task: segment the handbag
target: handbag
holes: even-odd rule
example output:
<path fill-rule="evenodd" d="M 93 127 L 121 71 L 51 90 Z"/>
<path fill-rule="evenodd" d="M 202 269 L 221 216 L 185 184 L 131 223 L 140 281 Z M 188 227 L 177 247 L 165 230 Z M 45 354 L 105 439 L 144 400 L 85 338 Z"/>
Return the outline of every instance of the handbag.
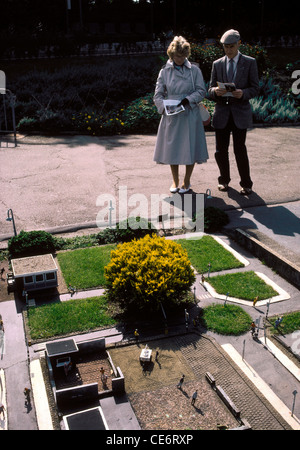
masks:
<path fill-rule="evenodd" d="M 200 102 L 198 105 L 200 112 L 201 117 L 204 126 L 208 126 L 210 124 L 211 118 L 210 114 L 208 110 L 204 104 Z"/>
<path fill-rule="evenodd" d="M 211 117 L 209 112 L 208 110 L 202 102 L 199 102 L 198 105 L 200 112 L 201 117 L 204 126 L 208 126 L 209 125 L 211 121 Z M 192 70 L 191 71 L 191 75 L 193 86 L 194 91 L 195 89 L 195 85 L 193 77 Z"/>

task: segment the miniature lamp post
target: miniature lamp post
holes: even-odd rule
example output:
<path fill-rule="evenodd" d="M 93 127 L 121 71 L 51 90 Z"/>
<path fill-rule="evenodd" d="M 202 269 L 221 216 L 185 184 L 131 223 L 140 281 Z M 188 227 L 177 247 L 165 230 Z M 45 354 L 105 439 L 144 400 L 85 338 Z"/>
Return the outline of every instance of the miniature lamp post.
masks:
<path fill-rule="evenodd" d="M 227 292 L 224 304 L 225 307 L 229 294 L 229 292 Z"/>
<path fill-rule="evenodd" d="M 206 191 L 205 195 L 205 199 L 204 206 L 206 206 L 206 203 L 208 199 L 212 199 L 211 189 L 208 188 Z"/>
<path fill-rule="evenodd" d="M 270 299 L 269 302 L 267 304 L 266 319 L 268 318 L 270 303 Z"/>
<path fill-rule="evenodd" d="M 208 263 L 208 277 L 209 279 L 211 268 L 211 263 Z"/>
<path fill-rule="evenodd" d="M 13 223 L 13 225 L 14 235 L 17 236 L 16 228 L 15 224 L 14 217 L 12 209 L 9 209 L 7 212 L 7 216 L 6 220 L 8 221 L 12 221 Z"/>
<path fill-rule="evenodd" d="M 112 205 L 112 201 L 110 199 L 109 214 L 109 228 L 111 228 L 112 224 L 112 212 L 114 209 Z"/>
<path fill-rule="evenodd" d="M 243 343 L 242 359 L 244 360 L 245 352 L 245 347 L 246 341 L 244 338 Z"/>
<path fill-rule="evenodd" d="M 293 417 L 295 405 L 296 396 L 297 394 L 297 390 L 294 390 L 293 393 L 294 397 L 293 399 L 293 403 L 291 415 Z"/>

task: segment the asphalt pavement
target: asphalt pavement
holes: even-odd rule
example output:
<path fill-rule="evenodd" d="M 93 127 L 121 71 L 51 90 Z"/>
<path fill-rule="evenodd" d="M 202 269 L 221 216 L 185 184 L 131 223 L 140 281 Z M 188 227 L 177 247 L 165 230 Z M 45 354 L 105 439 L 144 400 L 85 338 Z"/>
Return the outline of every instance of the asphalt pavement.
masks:
<path fill-rule="evenodd" d="M 155 136 L 130 136 L 97 137 L 85 136 L 18 136 L 18 147 L 0 148 L 1 160 L 0 175 L 0 244 L 3 249 L 13 232 L 12 223 L 6 220 L 8 210 L 12 209 L 17 231 L 43 229 L 57 234 L 72 235 L 94 232 L 125 214 L 153 218 L 165 213 L 178 217 L 182 217 L 182 205 L 179 201 L 170 210 L 170 171 L 168 167 L 154 164 L 152 158 L 155 140 Z M 299 147 L 300 127 L 282 127 L 254 128 L 248 132 L 247 142 L 253 181 L 253 194 L 245 197 L 239 194 L 239 182 L 232 152 L 231 156 L 232 180 L 229 191 L 225 193 L 217 191 L 217 168 L 214 159 L 214 133 L 207 132 L 208 151 L 210 158 L 208 163 L 195 167 L 192 179 L 192 194 L 201 202 L 205 198 L 206 204 L 218 207 L 226 211 L 230 219 L 227 231 L 242 228 L 299 267 L 300 247 L 300 216 Z M 30 405 L 25 404 L 23 389 L 40 376 L 32 362 L 39 355 L 26 346 L 21 305 L 13 301 L 1 302 L 1 312 L 5 325 L 4 344 L 1 355 L 1 398 L 6 407 L 6 420 L 0 420 L 0 428 L 13 430 L 47 428 L 47 420 L 40 422 L 37 396 Z M 293 401 L 293 392 L 300 392 L 299 380 L 272 352 L 261 334 L 261 346 L 250 337 L 213 336 L 237 360 L 243 353 L 250 372 L 260 377 L 272 392 L 290 413 Z M 290 311 L 299 310 L 300 291 L 285 279 L 264 265 L 247 250 L 240 247 L 225 233 L 220 236 L 250 261 L 251 267 L 263 272 L 289 294 L 289 298 L 271 305 L 270 314 L 275 315 Z M 195 286 L 198 301 L 204 306 L 214 301 L 198 282 Z M 257 308 L 245 307 L 256 320 L 266 314 L 266 304 Z M 296 399 L 293 423 L 296 429 L 300 415 L 300 400 Z M 121 335 L 112 330 L 109 340 L 122 339 Z M 204 195 L 209 188 L 211 199 Z M 109 206 L 114 206 L 110 216 Z M 40 398 L 42 403 L 44 397 L 42 392 Z"/>

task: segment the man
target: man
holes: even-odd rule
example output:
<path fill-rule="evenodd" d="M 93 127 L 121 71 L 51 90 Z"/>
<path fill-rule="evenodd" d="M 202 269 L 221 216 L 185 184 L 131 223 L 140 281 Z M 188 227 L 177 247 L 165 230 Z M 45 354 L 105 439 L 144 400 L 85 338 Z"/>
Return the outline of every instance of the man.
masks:
<path fill-rule="evenodd" d="M 193 394 L 191 404 L 192 405 L 194 406 L 195 404 L 195 402 L 197 398 L 197 389 Z"/>
<path fill-rule="evenodd" d="M 177 385 L 177 389 L 178 387 L 181 391 L 182 387 L 184 381 L 185 375 L 183 374 L 178 384 Z"/>
<path fill-rule="evenodd" d="M 209 89 L 209 97 L 216 102 L 215 109 L 213 116 L 212 124 L 215 129 L 216 141 L 216 147 L 215 158 L 220 172 L 218 188 L 221 191 L 227 191 L 230 180 L 230 173 L 229 156 L 228 152 L 231 132 L 232 132 L 234 153 L 240 177 L 241 195 L 251 195 L 253 183 L 250 176 L 250 170 L 247 149 L 245 144 L 246 140 L 247 129 L 252 125 L 252 112 L 249 100 L 258 94 L 259 86 L 259 82 L 257 66 L 255 59 L 244 55 L 239 52 L 239 48 L 241 43 L 239 32 L 232 29 L 225 32 L 221 39 L 223 45 L 225 56 L 219 59 L 213 63 L 212 71 Z M 236 89 L 231 92 L 218 85 L 218 82 L 225 83 L 234 83 Z"/>

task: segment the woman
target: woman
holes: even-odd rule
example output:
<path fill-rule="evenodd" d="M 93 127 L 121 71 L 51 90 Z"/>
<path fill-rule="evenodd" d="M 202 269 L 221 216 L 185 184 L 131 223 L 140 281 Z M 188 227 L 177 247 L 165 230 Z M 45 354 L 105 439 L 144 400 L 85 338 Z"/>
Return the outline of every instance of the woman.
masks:
<path fill-rule="evenodd" d="M 170 165 L 173 179 L 173 183 L 170 188 L 171 193 L 187 193 L 191 187 L 190 179 L 194 168 L 195 163 L 203 163 L 207 161 L 208 157 L 205 134 L 198 104 L 205 96 L 206 92 L 204 81 L 201 71 L 196 65 L 192 65 L 188 60 L 190 53 L 190 44 L 181 36 L 176 36 L 169 46 L 167 52 L 169 59 L 158 75 L 154 97 L 154 101 L 158 111 L 162 115 L 159 127 L 154 154 L 154 159 L 157 163 Z M 178 114 L 169 116 L 164 113 L 164 99 L 179 100 L 180 104 L 184 106 L 185 110 Z M 186 169 L 183 184 L 179 188 L 179 165 L 185 165 Z"/>

